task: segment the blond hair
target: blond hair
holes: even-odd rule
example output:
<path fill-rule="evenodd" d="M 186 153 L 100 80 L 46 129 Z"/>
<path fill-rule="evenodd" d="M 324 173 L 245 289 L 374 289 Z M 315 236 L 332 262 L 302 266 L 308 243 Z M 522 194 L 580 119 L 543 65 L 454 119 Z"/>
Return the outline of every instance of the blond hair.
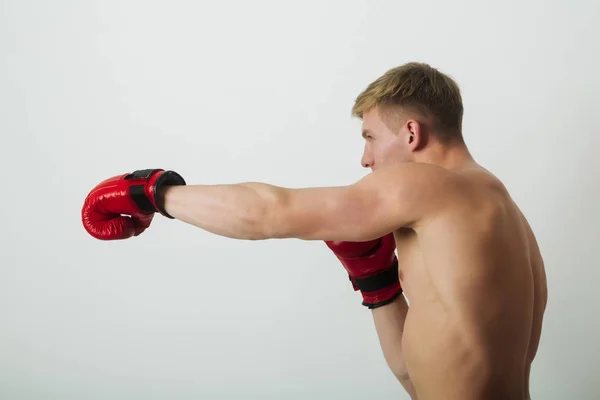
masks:
<path fill-rule="evenodd" d="M 364 113 L 375 107 L 396 111 L 414 113 L 426 119 L 431 123 L 434 133 L 442 140 L 462 139 L 463 104 L 459 87 L 453 79 L 427 64 L 423 63 L 411 62 L 389 70 L 369 85 L 356 99 L 352 111 L 352 115 L 362 119 Z"/>

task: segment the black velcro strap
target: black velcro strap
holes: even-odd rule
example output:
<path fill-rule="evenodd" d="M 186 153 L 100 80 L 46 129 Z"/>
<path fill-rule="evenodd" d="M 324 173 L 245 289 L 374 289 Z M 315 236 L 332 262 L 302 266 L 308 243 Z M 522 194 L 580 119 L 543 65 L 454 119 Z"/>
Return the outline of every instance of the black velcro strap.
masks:
<path fill-rule="evenodd" d="M 143 179 L 147 180 L 157 171 L 159 171 L 159 169 L 146 169 L 142 170 L 138 170 L 134 171 L 126 176 L 124 179 L 126 180 L 137 179 Z"/>
<path fill-rule="evenodd" d="M 156 180 L 155 185 L 156 190 L 160 189 L 161 186 L 176 185 L 187 185 L 183 177 L 177 173 L 173 171 L 167 170 L 169 171 L 164 171 L 164 173 L 160 175 L 158 179 Z"/>
<path fill-rule="evenodd" d="M 175 172 L 170 170 L 165 172 L 159 176 L 155 183 L 154 193 L 158 194 L 162 186 L 167 186 L 186 185 L 186 182 L 182 176 Z M 157 207 L 159 212 L 164 216 L 170 219 L 175 219 L 171 215 L 167 213 L 163 205 L 157 197 Z"/>
<path fill-rule="evenodd" d="M 371 276 L 366 278 L 353 278 L 353 280 L 359 289 L 363 292 L 372 292 L 391 286 L 399 281 L 398 268 L 398 262 L 397 260 L 387 269 L 376 275 Z"/>
<path fill-rule="evenodd" d="M 130 191 L 130 195 L 133 200 L 141 211 L 151 213 L 156 212 L 156 210 L 151 202 L 146 195 L 145 190 L 144 192 L 145 185 L 133 185 L 129 187 Z"/>

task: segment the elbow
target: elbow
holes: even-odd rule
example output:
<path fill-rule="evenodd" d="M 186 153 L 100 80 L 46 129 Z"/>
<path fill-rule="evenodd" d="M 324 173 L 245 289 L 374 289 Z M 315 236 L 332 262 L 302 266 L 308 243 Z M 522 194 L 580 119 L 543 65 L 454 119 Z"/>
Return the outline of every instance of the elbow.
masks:
<path fill-rule="evenodd" d="M 300 238 L 298 228 L 300 228 L 299 224 L 295 223 L 292 214 L 292 204 L 288 191 L 277 188 L 273 188 L 267 197 L 261 220 L 262 224 L 262 233 L 265 238 L 274 239 Z"/>
<path fill-rule="evenodd" d="M 411 381 L 410 376 L 407 371 L 392 371 L 392 372 L 398 381 L 403 385 L 409 384 Z"/>
<path fill-rule="evenodd" d="M 414 385 L 407 371 L 399 371 L 398 372 L 394 371 L 393 372 L 396 378 L 410 396 L 411 400 L 417 400 L 418 398 Z"/>
<path fill-rule="evenodd" d="M 274 234 L 276 233 L 273 229 L 271 221 L 273 217 L 270 215 L 273 213 L 270 207 L 261 205 L 252 211 L 248 211 L 244 218 L 246 228 L 245 231 L 244 240 L 257 241 L 275 238 Z"/>
<path fill-rule="evenodd" d="M 285 229 L 285 215 L 288 201 L 285 192 L 273 186 L 256 183 L 246 183 L 241 185 L 254 192 L 255 203 L 250 207 L 246 208 L 242 217 L 243 223 L 245 227 L 244 232 L 243 239 L 254 241 L 286 237 L 287 229 Z"/>

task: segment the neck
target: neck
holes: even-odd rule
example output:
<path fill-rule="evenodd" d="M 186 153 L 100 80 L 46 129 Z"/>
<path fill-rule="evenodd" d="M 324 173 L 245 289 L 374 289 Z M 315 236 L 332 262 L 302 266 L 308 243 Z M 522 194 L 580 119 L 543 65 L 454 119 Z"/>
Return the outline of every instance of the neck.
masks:
<path fill-rule="evenodd" d="M 446 169 L 459 169 L 476 166 L 477 164 L 464 143 L 441 144 L 437 142 L 430 143 L 426 150 L 416 156 L 414 161 L 432 164 L 439 166 Z"/>

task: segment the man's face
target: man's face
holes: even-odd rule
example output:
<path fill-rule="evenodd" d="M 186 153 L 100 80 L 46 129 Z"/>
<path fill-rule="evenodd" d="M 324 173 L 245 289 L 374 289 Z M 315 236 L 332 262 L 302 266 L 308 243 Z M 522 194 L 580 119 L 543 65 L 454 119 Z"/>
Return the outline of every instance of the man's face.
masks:
<path fill-rule="evenodd" d="M 393 164 L 413 161 L 413 155 L 409 145 L 409 133 L 401 123 L 389 125 L 398 128 L 393 131 L 385 124 L 381 118 L 380 112 L 376 107 L 363 114 L 362 134 L 365 140 L 364 152 L 361 161 L 362 166 L 373 170 Z"/>

